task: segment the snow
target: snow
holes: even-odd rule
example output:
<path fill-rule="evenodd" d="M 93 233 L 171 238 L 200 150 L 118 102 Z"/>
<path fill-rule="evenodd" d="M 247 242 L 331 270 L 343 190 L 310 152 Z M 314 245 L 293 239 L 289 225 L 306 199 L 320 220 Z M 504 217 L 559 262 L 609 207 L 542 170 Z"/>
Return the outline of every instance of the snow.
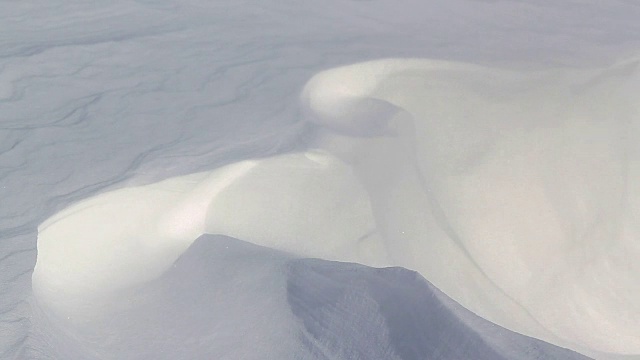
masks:
<path fill-rule="evenodd" d="M 389 1 L 331 1 L 311 4 L 276 0 L 264 2 L 118 1 L 88 4 L 72 1 L 3 3 L 0 7 L 0 262 L 0 358 L 53 358 L 68 351 L 69 357 L 137 358 L 156 330 L 162 339 L 209 332 L 225 337 L 212 348 L 193 346 L 172 358 L 200 357 L 198 351 L 251 351 L 280 358 L 301 346 L 299 321 L 339 319 L 327 334 L 311 336 L 324 344 L 351 320 L 340 315 L 345 307 L 363 326 L 340 333 L 342 341 L 326 354 L 340 358 L 340 351 L 364 351 L 368 337 L 351 335 L 374 325 L 376 317 L 396 314 L 375 308 L 382 301 L 363 287 L 351 292 L 362 304 L 326 297 L 324 305 L 343 304 L 322 313 L 297 314 L 281 285 L 289 275 L 273 275 L 278 285 L 250 274 L 259 255 L 226 260 L 202 271 L 247 270 L 238 282 L 222 274 L 216 278 L 227 297 L 215 294 L 223 311 L 195 307 L 220 322 L 207 329 L 189 323 L 183 304 L 165 303 L 130 310 L 129 317 L 176 312 L 176 333 L 164 332 L 162 325 L 141 326 L 150 332 L 138 342 L 121 338 L 128 354 L 117 354 L 70 335 L 86 324 L 96 332 L 127 328 L 99 321 L 121 290 L 142 288 L 165 277 L 200 233 L 219 233 L 285 252 L 314 269 L 306 256 L 377 266 L 402 266 L 418 272 L 462 306 L 499 325 L 598 358 L 640 358 L 638 263 L 638 197 L 637 180 L 639 7 L 633 1 L 407 1 L 401 7 Z M 369 356 L 412 358 L 397 348 L 414 324 L 377 327 L 370 337 L 390 344 Z M 267 319 L 253 323 L 260 315 L 244 312 L 261 293 L 273 299 Z M 498 338 L 485 327 L 480 330 L 463 330 L 447 339 L 459 344 L 474 332 L 494 341 Z M 325 263 L 339 284 L 352 264 Z M 397 302 L 419 285 L 398 277 Z M 195 285 L 183 293 L 183 301 L 196 301 L 202 285 Z M 373 283 L 386 271 L 359 267 Z M 417 302 L 404 306 L 417 312 L 434 310 Z M 304 292 L 324 289 L 308 278 Z M 551 358 L 555 348 L 545 343 L 542 358 Z M 436 334 L 428 333 L 413 344 L 429 342 Z M 241 339 L 249 327 L 257 335 Z M 506 347 L 519 342 L 509 335 Z"/>
<path fill-rule="evenodd" d="M 464 358 L 472 354 L 474 359 L 587 359 L 577 353 L 508 331 L 478 317 L 454 302 L 414 272 L 399 268 L 374 269 L 355 264 L 330 262 L 317 259 L 297 259 L 286 253 L 221 236 L 205 235 L 194 242 L 169 270 L 153 281 L 120 292 L 103 305 L 101 321 L 80 323 L 71 319 L 37 318 L 38 340 L 45 334 L 57 333 L 45 346 L 35 346 L 25 354 L 29 359 L 38 356 L 34 349 L 46 348 L 52 358 L 76 359 L 97 358 L 130 359 L 148 358 L 169 359 L 183 358 L 250 359 L 280 358 L 321 359 L 389 359 Z"/>

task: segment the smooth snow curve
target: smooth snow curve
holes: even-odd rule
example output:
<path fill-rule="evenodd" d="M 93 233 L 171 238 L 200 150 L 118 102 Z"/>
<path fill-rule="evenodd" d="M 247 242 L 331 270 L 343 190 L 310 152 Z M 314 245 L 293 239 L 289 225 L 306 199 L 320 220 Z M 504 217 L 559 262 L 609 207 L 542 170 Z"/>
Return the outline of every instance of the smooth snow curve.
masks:
<path fill-rule="evenodd" d="M 460 306 L 414 272 L 401 268 L 378 269 L 355 264 L 296 258 L 289 254 L 220 235 L 203 235 L 194 242 L 167 271 L 158 278 L 136 287 L 119 292 L 102 310 L 102 318 L 82 324 L 71 324 L 63 319 L 54 320 L 37 317 L 39 334 L 56 333 L 35 349 L 47 349 L 48 359 L 80 360 L 95 359 L 156 359 L 160 360 L 193 359 L 257 360 L 274 359 L 335 360 L 341 359 L 408 360 L 442 359 L 507 360 L 587 360 L 585 356 L 504 329 L 481 318 Z M 24 357 L 41 359 L 36 351 L 30 351 Z"/>
<path fill-rule="evenodd" d="M 345 129 L 364 126 L 357 115 L 362 114 L 360 98 L 385 101 L 402 110 L 388 124 L 399 136 L 369 142 L 366 149 L 350 161 L 370 195 L 376 219 L 393 263 L 417 270 L 457 301 L 482 316 L 514 330 L 577 349 L 630 354 L 640 354 L 640 286 L 633 275 L 639 273 L 638 223 L 638 134 L 639 109 L 637 98 L 640 76 L 637 59 L 603 69 L 582 70 L 508 71 L 455 63 L 419 60 L 384 60 L 353 65 L 324 72 L 311 79 L 302 98 L 331 128 L 343 123 Z M 328 140 L 327 150 L 333 148 L 336 141 Z M 377 120 L 370 127 L 380 128 Z"/>
<path fill-rule="evenodd" d="M 413 59 L 393 59 L 362 63 L 321 72 L 310 80 L 302 92 L 302 107 L 309 121 L 319 126 L 314 144 L 308 151 L 237 163 L 208 172 L 173 178 L 154 184 L 105 193 L 78 203 L 47 220 L 39 229 L 38 258 L 33 277 L 34 292 L 41 303 L 61 317 L 84 319 L 96 311 L 96 300 L 161 276 L 202 233 L 222 234 L 303 256 L 355 262 L 376 266 L 397 265 L 418 271 L 442 291 L 478 315 L 512 330 L 586 353 L 640 354 L 640 288 L 634 276 L 640 271 L 640 249 L 636 243 L 639 204 L 638 174 L 638 90 L 640 78 L 637 60 L 602 69 L 525 71 L 502 70 L 458 63 Z"/>

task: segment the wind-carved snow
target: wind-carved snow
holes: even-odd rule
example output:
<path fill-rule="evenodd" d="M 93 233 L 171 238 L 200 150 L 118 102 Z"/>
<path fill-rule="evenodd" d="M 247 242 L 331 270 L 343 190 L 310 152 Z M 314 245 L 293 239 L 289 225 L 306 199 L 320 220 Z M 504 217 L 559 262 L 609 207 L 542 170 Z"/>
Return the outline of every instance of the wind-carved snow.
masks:
<path fill-rule="evenodd" d="M 638 223 L 638 94 L 640 79 L 637 59 L 604 68 L 528 70 L 507 70 L 453 62 L 413 59 L 390 59 L 355 64 L 319 72 L 302 90 L 301 105 L 307 120 L 318 127 L 309 150 L 235 163 L 211 171 L 167 179 L 157 183 L 111 191 L 82 201 L 49 218 L 39 229 L 38 258 L 33 276 L 34 293 L 45 310 L 79 324 L 99 316 L 100 302 L 121 291 L 152 281 L 165 273 L 201 234 L 222 234 L 303 257 L 354 262 L 374 266 L 401 266 L 417 271 L 447 295 L 476 314 L 513 331 L 589 354 L 640 354 L 640 305 Z"/>
<path fill-rule="evenodd" d="M 50 217 L 73 204 L 109 190 L 161 181 L 167 178 L 207 171 L 228 163 L 285 152 L 307 146 L 306 127 L 297 113 L 297 96 L 307 78 L 324 69 L 384 57 L 409 57 L 453 59 L 475 63 L 542 68 L 561 63 L 573 67 L 610 63 L 637 53 L 640 43 L 640 6 L 629 0 L 546 1 L 406 0 L 401 7 L 389 0 L 360 1 L 328 0 L 322 2 L 270 1 L 187 0 L 86 2 L 50 0 L 45 4 L 29 0 L 0 3 L 0 269 L 0 359 L 42 359 L 57 358 L 46 348 L 53 335 L 64 335 L 73 328 L 67 325 L 50 332 L 38 322 L 40 308 L 28 302 L 32 292 L 31 277 L 36 260 L 37 227 Z M 129 356 L 149 344 L 149 336 L 129 351 Z M 631 265 L 625 279 L 633 279 L 635 268 Z M 88 343 L 70 342 L 67 346 L 86 347 Z M 271 334 L 271 328 L 263 322 L 263 334 Z M 370 101 L 384 111 L 394 108 Z M 281 338 L 270 343 L 291 345 Z M 612 357 L 594 353 L 599 360 Z M 266 348 L 253 346 L 259 352 Z"/>

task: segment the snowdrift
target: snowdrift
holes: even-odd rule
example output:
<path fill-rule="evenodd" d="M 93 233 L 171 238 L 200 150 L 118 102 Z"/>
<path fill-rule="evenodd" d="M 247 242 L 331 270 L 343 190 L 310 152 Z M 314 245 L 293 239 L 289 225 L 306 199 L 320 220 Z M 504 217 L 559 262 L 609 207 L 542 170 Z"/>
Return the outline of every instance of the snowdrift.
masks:
<path fill-rule="evenodd" d="M 638 60 L 633 59 L 604 68 L 500 69 L 460 63 L 417 59 L 386 59 L 331 69 L 315 75 L 302 90 L 301 107 L 306 120 L 315 127 L 315 137 L 306 151 L 239 162 L 207 172 L 172 178 L 157 183 L 107 192 L 77 203 L 48 219 L 39 229 L 38 258 L 33 277 L 34 294 L 44 313 L 64 329 L 83 329 L 80 333 L 118 333 L 132 324 L 98 325 L 116 302 L 132 305 L 126 318 L 154 319 L 144 330 L 177 339 L 189 333 L 195 355 L 231 349 L 216 347 L 195 313 L 185 314 L 187 301 L 216 324 L 215 336 L 229 336 L 218 344 L 250 341 L 242 333 L 244 321 L 279 325 L 262 344 L 277 344 L 321 358 L 456 358 L 473 353 L 475 358 L 581 358 L 575 354 L 525 336 L 529 336 L 592 356 L 640 354 L 640 286 L 635 275 L 640 272 L 640 249 L 637 245 L 639 152 Z M 429 283 L 401 269 L 376 270 L 354 265 L 307 260 L 288 262 L 286 276 L 276 269 L 283 261 L 280 254 L 260 271 L 263 255 L 229 258 L 206 249 L 209 258 L 186 265 L 182 258 L 201 234 L 221 234 L 303 258 L 312 257 L 378 266 L 400 266 L 419 272 Z M 253 284 L 267 293 L 271 309 L 262 321 L 241 315 L 259 295 L 249 295 L 245 302 L 217 294 Z M 261 277 L 236 280 L 224 275 L 228 268 Z M 179 321 L 180 334 L 168 335 L 166 321 Z M 206 276 L 206 288 L 188 281 Z M 95 341 L 74 339 L 92 350 Z M 234 302 L 238 307 L 229 308 L 214 302 Z M 98 344 L 108 354 L 115 354 L 109 345 Z M 215 297 L 211 309 L 202 301 Z M 175 348 L 168 339 L 161 348 Z M 158 291 L 173 293 L 167 300 Z M 240 345 L 235 351 L 251 351 Z"/>

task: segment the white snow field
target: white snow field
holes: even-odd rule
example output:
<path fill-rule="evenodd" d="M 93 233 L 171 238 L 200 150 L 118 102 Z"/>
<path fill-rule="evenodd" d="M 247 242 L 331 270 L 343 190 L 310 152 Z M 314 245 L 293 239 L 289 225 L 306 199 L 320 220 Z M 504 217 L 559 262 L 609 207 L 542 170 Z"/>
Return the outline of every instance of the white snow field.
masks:
<path fill-rule="evenodd" d="M 608 359 L 640 359 L 640 26 L 640 5 L 634 1 L 409 0 L 404 2 L 328 0 L 314 3 L 284 0 L 211 2 L 192 0 L 86 2 L 53 0 L 45 4 L 31 1 L 0 3 L 0 310 L 0 359 Z"/>

